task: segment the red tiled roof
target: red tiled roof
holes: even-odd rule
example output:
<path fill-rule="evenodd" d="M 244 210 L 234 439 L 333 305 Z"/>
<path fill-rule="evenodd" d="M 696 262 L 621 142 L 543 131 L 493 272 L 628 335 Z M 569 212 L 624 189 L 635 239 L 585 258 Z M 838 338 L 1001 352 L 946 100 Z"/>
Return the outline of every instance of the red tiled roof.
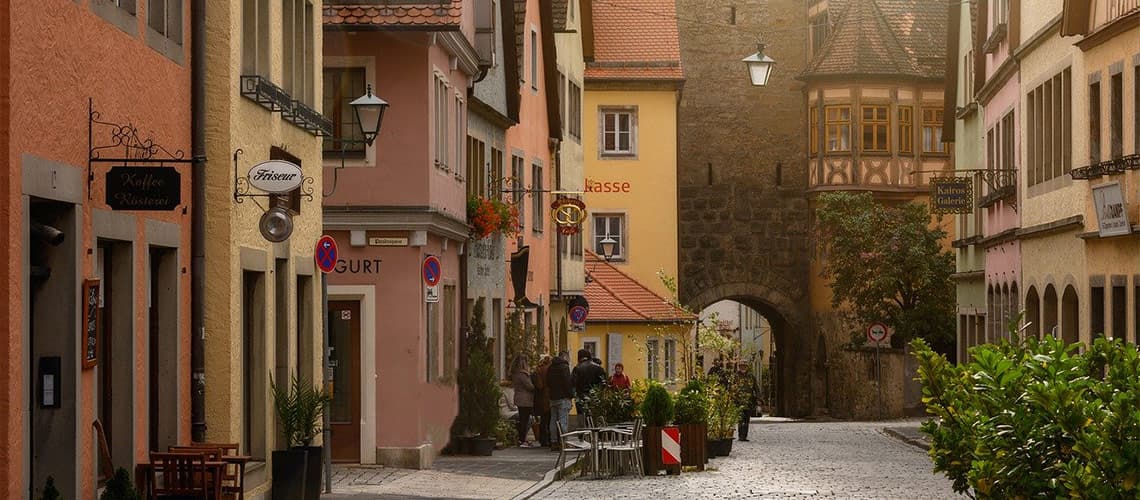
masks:
<path fill-rule="evenodd" d="M 671 0 L 592 0 L 594 46 L 594 62 L 587 63 L 585 79 L 680 80 L 684 79 L 681 61 L 675 3 Z"/>
<path fill-rule="evenodd" d="M 590 279 L 585 286 L 585 294 L 590 309 L 587 322 L 669 322 L 695 319 L 695 317 L 675 307 L 662 297 L 591 252 L 586 251 L 586 267 L 589 271 Z"/>
<path fill-rule="evenodd" d="M 942 78 L 945 72 L 945 38 L 947 26 L 947 9 L 943 3 L 926 0 L 858 0 L 849 2 L 835 2 L 830 9 L 838 12 L 829 35 L 818 53 L 809 64 L 802 76 L 859 75 L 879 75 Z"/>
<path fill-rule="evenodd" d="M 426 29 L 446 27 L 450 29 L 459 28 L 461 21 L 461 0 L 449 0 L 444 2 L 434 3 L 403 3 L 396 1 L 367 4 L 326 4 L 323 8 L 323 23 L 327 26 L 359 26 L 379 28 Z"/>

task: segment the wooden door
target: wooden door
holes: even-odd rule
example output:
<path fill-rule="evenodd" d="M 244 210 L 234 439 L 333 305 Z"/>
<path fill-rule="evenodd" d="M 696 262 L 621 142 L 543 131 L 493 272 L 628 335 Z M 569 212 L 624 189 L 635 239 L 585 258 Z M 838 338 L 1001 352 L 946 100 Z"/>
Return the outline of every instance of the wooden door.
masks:
<path fill-rule="evenodd" d="M 333 395 L 330 407 L 331 451 L 333 461 L 355 463 L 360 461 L 361 416 L 360 317 L 360 303 L 356 301 L 330 301 L 328 305 L 329 327 L 330 362 L 333 376 Z"/>

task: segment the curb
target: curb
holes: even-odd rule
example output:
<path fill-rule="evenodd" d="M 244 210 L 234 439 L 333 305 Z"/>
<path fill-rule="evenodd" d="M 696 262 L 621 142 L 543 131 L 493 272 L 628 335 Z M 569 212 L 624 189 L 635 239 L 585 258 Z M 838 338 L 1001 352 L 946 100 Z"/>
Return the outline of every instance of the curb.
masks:
<path fill-rule="evenodd" d="M 929 443 L 921 439 L 909 437 L 891 428 L 882 428 L 881 432 L 902 442 L 916 447 L 924 451 L 929 451 L 930 447 Z"/>
<path fill-rule="evenodd" d="M 572 460 L 565 463 L 562 468 L 555 467 L 547 472 L 542 479 L 522 492 L 513 497 L 512 500 L 525 500 L 530 498 L 538 493 L 553 483 L 558 474 L 574 466 L 581 457 L 580 456 Z"/>

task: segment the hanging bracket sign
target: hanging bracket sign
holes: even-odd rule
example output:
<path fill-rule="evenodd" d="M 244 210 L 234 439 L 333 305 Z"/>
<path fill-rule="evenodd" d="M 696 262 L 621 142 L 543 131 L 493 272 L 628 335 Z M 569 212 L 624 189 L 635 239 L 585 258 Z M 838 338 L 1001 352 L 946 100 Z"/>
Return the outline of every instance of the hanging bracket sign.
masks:
<path fill-rule="evenodd" d="M 275 194 L 286 194 L 299 188 L 304 178 L 301 168 L 293 163 L 281 160 L 270 160 L 253 165 L 248 172 L 248 180 L 250 185 L 263 191 Z"/>
<path fill-rule="evenodd" d="M 181 175 L 175 167 L 164 167 L 116 166 L 109 169 L 106 175 L 105 189 L 106 203 L 112 210 L 168 211 L 173 210 L 181 204 Z"/>
<path fill-rule="evenodd" d="M 973 188 L 973 181 L 971 177 L 935 177 L 930 181 L 931 191 L 931 212 L 942 214 L 956 214 L 971 213 L 974 207 Z"/>

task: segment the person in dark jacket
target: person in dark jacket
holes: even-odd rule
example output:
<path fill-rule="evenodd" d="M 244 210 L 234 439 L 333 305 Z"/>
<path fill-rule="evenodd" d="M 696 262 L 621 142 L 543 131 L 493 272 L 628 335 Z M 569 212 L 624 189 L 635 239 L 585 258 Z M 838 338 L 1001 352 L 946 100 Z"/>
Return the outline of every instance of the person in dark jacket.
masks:
<path fill-rule="evenodd" d="M 738 423 L 738 441 L 748 441 L 750 419 L 758 402 L 759 389 L 755 378 L 752 374 L 748 362 L 739 362 L 732 380 L 736 393 L 736 402 L 742 407 L 740 419 Z"/>
<path fill-rule="evenodd" d="M 549 354 L 545 354 L 540 357 L 539 363 L 533 375 L 534 383 L 536 388 L 534 412 L 538 417 L 538 426 L 535 431 L 541 446 L 546 447 L 550 446 L 551 409 L 549 393 L 549 388 L 547 384 L 547 376 L 553 359 Z"/>
<path fill-rule="evenodd" d="M 604 368 L 592 361 L 592 354 L 587 349 L 580 349 L 578 353 L 578 364 L 571 373 L 571 382 L 575 391 L 577 413 L 581 416 L 591 416 L 587 401 L 592 387 L 603 385 L 607 378 Z"/>
<path fill-rule="evenodd" d="M 524 356 L 518 355 L 512 365 L 512 385 L 514 392 L 514 402 L 519 412 L 517 425 L 518 441 L 520 447 L 529 447 L 526 437 L 534 407 L 536 388 L 532 381 L 529 364 Z"/>
<path fill-rule="evenodd" d="M 546 375 L 546 387 L 549 394 L 551 419 L 550 424 L 550 441 L 553 450 L 561 446 L 557 425 L 561 425 L 562 432 L 568 432 L 570 404 L 573 393 L 571 382 L 571 371 L 569 367 L 567 351 L 562 351 L 559 356 L 553 359 Z"/>

